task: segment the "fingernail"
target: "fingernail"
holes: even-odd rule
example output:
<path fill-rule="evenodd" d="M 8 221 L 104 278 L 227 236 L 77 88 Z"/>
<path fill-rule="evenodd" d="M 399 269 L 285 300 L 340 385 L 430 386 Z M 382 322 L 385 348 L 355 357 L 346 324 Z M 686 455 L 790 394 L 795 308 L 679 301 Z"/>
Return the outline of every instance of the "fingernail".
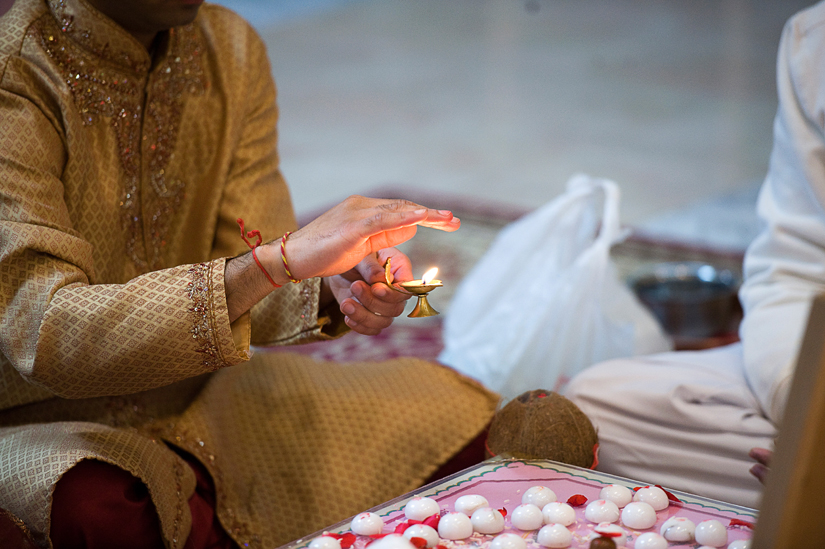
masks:
<path fill-rule="evenodd" d="M 458 224 L 460 223 L 460 219 L 458 217 L 454 217 L 448 222 L 451 224 Z"/>
<path fill-rule="evenodd" d="M 350 315 L 354 313 L 355 313 L 355 308 L 353 304 L 349 302 L 347 302 L 342 305 L 341 311 L 346 315 Z"/>
<path fill-rule="evenodd" d="M 446 216 L 451 214 L 451 211 L 447 210 L 438 210 L 438 214 L 439 213 Z"/>
<path fill-rule="evenodd" d="M 422 214 L 427 212 L 427 209 L 425 208 L 423 209 L 419 209 L 414 211 L 415 214 Z"/>
<path fill-rule="evenodd" d="M 384 297 L 387 295 L 388 291 L 383 285 L 377 285 L 373 287 L 373 294 L 378 297 Z"/>

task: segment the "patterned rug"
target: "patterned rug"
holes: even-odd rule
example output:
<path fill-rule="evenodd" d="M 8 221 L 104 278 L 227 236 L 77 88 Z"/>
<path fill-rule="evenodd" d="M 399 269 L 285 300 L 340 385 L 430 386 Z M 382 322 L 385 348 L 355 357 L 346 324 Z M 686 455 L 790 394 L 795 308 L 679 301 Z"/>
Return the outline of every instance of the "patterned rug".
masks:
<path fill-rule="evenodd" d="M 411 192 L 407 189 L 388 187 L 375 190 L 370 196 L 379 197 L 404 196 L 415 202 L 453 211 L 462 221 L 461 229 L 455 234 L 420 228 L 415 238 L 400 247 L 411 259 L 415 276 L 419 276 L 433 266 L 437 266 L 444 286 L 430 294 L 429 301 L 442 315 L 428 318 L 406 318 L 414 305 L 414 299 L 408 302 L 405 315 L 398 318 L 391 327 L 372 337 L 351 333 L 335 341 L 321 342 L 272 350 L 299 352 L 321 360 L 348 361 L 378 361 L 401 356 L 412 356 L 434 361 L 443 347 L 442 334 L 442 322 L 449 309 L 451 299 L 462 279 L 482 256 L 503 227 L 528 212 L 514 207 L 488 203 L 471 197 Z M 715 248 L 702 244 L 695 244 L 674 238 L 664 239 L 651 236 L 650 231 L 634 231 L 626 241 L 615 246 L 612 255 L 620 276 L 626 280 L 645 266 L 668 261 L 703 261 L 741 276 L 741 264 L 744 250 L 729 247 Z M 726 343 L 735 338 L 736 326 L 732 326 L 730 335 L 719 341 L 704 342 L 701 346 L 713 346 L 717 343 Z M 308 215 L 299 221 L 304 224 L 316 216 Z"/>

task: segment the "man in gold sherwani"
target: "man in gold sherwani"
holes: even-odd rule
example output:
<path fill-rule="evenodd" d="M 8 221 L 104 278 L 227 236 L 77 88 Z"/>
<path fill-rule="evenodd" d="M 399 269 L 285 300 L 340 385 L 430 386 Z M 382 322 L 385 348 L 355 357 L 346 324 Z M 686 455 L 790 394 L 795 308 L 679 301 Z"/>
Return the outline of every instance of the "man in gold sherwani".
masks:
<path fill-rule="evenodd" d="M 263 44 L 247 24 L 225 8 L 199 5 L 202 0 L 19 0 L 0 21 L 0 473 L 0 505 L 21 519 L 39 544 L 50 546 L 52 492 L 62 493 L 60 480 L 79 463 L 106 463 L 139 479 L 157 513 L 159 534 L 166 547 L 192 546 L 190 503 L 199 467 L 214 481 L 217 519 L 236 544 L 252 547 L 274 547 L 416 487 L 485 428 L 496 406 L 496 396 L 439 365 L 411 359 L 375 364 L 318 363 L 294 354 L 250 352 L 250 345 L 293 344 L 334 337 L 349 328 L 367 334 L 378 333 L 404 308 L 380 282 L 380 263 L 394 255 L 398 278 L 410 277 L 409 263 L 391 247 L 413 236 L 417 224 L 452 231 L 459 227 L 452 214 L 400 201 L 351 198 L 287 238 L 282 259 L 279 237 L 295 227 L 288 191 L 277 167 L 275 90 Z M 258 265 L 239 235 L 237 217 L 273 241 L 256 249 Z"/>

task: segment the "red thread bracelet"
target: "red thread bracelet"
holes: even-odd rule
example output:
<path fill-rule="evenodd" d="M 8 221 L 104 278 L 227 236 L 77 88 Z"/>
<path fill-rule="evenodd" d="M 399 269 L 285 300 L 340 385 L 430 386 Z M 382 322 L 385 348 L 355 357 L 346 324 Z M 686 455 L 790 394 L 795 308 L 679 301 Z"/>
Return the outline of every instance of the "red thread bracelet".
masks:
<path fill-rule="evenodd" d="M 289 279 L 293 283 L 299 283 L 302 281 L 294 277 L 289 269 L 286 257 L 285 250 L 285 244 L 288 237 L 291 233 L 291 231 L 288 231 L 282 236 L 280 244 L 281 256 L 284 269 Z"/>
<path fill-rule="evenodd" d="M 276 288 L 282 287 L 274 281 L 257 257 L 256 253 L 256 249 L 262 242 L 262 237 L 259 230 L 250 231 L 246 234 L 244 226 L 244 222 L 242 218 L 238 218 L 236 220 L 240 227 L 242 238 L 251 249 L 253 258 L 271 284 Z M 248 238 L 256 237 L 256 241 L 254 245 L 249 242 Z M 282 240 L 282 254 L 283 252 L 283 238 Z M 284 260 L 284 264 L 286 264 L 285 259 Z M 292 280 L 291 275 L 290 278 Z"/>

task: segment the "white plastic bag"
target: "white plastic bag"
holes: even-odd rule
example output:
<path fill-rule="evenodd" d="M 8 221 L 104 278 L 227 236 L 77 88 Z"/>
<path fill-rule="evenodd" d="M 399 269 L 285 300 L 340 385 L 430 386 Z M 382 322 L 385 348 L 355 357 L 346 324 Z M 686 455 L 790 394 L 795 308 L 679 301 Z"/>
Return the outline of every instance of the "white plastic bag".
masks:
<path fill-rule="evenodd" d="M 654 318 L 618 278 L 609 255 L 611 246 L 624 238 L 619 219 L 619 188 L 613 181 L 576 175 L 568 183 L 566 192 L 548 204 L 504 228 L 486 254 L 460 284 L 445 321 L 444 332 L 445 348 L 439 360 L 509 398 L 531 389 L 541 388 L 561 391 L 572 376 L 588 366 L 607 359 L 670 350 L 671 344 Z"/>

